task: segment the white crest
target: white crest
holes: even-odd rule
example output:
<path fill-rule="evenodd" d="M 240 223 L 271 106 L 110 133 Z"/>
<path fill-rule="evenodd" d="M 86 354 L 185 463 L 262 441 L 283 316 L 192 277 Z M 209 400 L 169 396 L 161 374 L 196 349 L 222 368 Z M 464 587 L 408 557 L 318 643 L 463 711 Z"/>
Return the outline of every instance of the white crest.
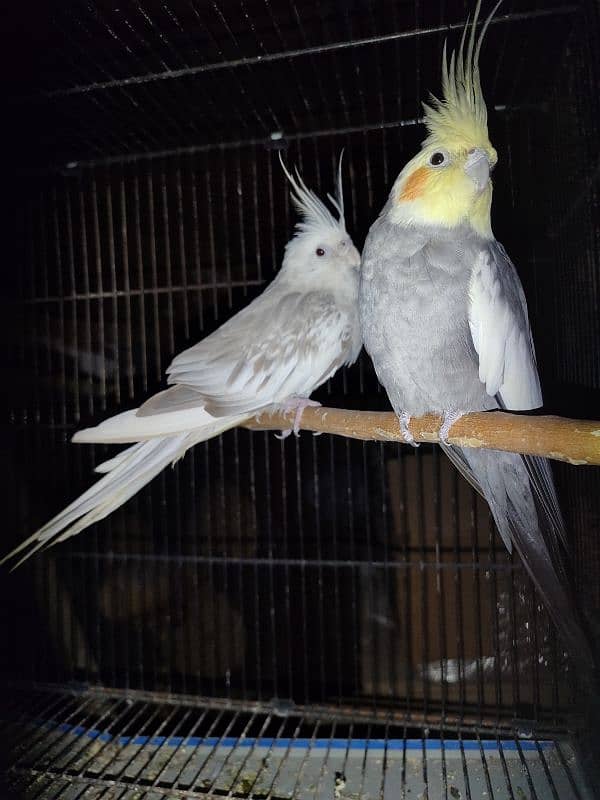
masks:
<path fill-rule="evenodd" d="M 338 215 L 337 219 L 329 209 L 312 190 L 308 188 L 295 167 L 295 177 L 287 170 L 279 151 L 279 159 L 283 170 L 291 186 L 291 197 L 301 217 L 300 221 L 296 223 L 296 228 L 299 234 L 314 234 L 322 233 L 328 230 L 338 233 L 346 233 L 344 214 L 344 205 L 342 183 L 342 164 L 343 150 L 341 151 L 338 167 L 338 177 L 335 195 L 327 194 L 328 198 Z"/>

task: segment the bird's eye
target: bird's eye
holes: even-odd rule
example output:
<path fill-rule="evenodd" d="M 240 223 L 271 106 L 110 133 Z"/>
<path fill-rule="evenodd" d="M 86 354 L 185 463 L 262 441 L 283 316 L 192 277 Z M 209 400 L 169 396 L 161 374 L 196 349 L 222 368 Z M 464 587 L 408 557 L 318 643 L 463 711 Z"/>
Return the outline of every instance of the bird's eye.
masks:
<path fill-rule="evenodd" d="M 439 166 L 443 165 L 446 161 L 446 156 L 443 152 L 437 151 L 431 155 L 430 160 L 430 164 L 433 166 Z"/>
<path fill-rule="evenodd" d="M 325 250 L 322 248 L 320 247 L 316 249 L 316 255 L 320 257 L 325 255 Z"/>

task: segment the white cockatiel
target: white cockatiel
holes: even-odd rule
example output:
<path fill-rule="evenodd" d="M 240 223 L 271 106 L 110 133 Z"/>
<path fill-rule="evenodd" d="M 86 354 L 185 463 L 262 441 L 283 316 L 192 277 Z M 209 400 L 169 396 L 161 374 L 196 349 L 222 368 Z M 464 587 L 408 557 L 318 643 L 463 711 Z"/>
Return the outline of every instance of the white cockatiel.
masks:
<path fill-rule="evenodd" d="M 336 196 L 328 195 L 337 216 L 307 187 L 296 170 L 295 178 L 281 163 L 291 187 L 291 195 L 301 217 L 292 240 L 287 243 L 280 272 L 261 295 L 209 336 L 176 357 L 167 370 L 170 388 L 152 397 L 139 408 L 122 412 L 95 427 L 76 432 L 72 441 L 80 443 L 136 443 L 95 469 L 106 476 L 5 557 L 4 561 L 29 548 L 16 566 L 43 546 L 62 541 L 84 530 L 119 507 L 168 465 L 180 459 L 190 447 L 218 435 L 273 405 L 296 411 L 294 429 L 297 434 L 301 411 L 310 404 L 309 395 L 344 365 L 354 363 L 361 349 L 357 302 L 360 256 L 345 228 L 342 184 L 342 163 L 340 158 Z"/>
<path fill-rule="evenodd" d="M 502 245 L 495 240 L 491 226 L 492 183 L 489 177 L 498 157 L 488 138 L 486 105 L 481 91 L 478 56 L 491 15 L 476 42 L 475 30 L 480 7 L 479 1 L 467 43 L 468 22 L 457 54 L 453 52 L 448 64 L 444 47 L 442 78 L 443 97 L 424 107 L 428 134 L 419 153 L 404 167 L 395 182 L 386 205 L 369 232 L 363 251 L 359 303 L 364 344 L 399 419 L 406 441 L 413 441 L 408 426 L 410 417 L 433 412 L 444 416 L 440 434 L 445 452 L 470 483 L 486 498 L 507 549 L 515 546 L 572 654 L 590 655 L 573 606 L 565 566 L 565 534 L 549 464 L 545 459 L 487 450 L 451 447 L 446 443 L 451 426 L 464 412 L 496 409 L 523 410 L 541 407 L 542 397 L 524 293 L 516 271 Z"/>

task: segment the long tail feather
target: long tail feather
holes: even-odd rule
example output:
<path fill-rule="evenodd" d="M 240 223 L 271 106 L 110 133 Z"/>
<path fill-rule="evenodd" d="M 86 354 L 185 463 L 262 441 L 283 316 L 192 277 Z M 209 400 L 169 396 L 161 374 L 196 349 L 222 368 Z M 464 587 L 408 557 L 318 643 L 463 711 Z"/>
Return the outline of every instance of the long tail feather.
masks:
<path fill-rule="evenodd" d="M 181 449 L 186 449 L 185 444 L 186 434 L 169 438 L 160 438 L 137 444 L 127 449 L 117 464 L 100 480 L 57 515 L 2 559 L 3 563 L 25 550 L 27 551 L 13 568 L 17 567 L 42 547 L 62 541 L 80 532 L 93 523 L 102 519 L 121 505 L 154 477 L 171 462 L 176 459 Z"/>
<path fill-rule="evenodd" d="M 200 442 L 205 441 L 239 424 L 247 415 L 216 419 L 209 416 L 210 422 L 195 429 L 173 435 L 161 436 L 138 442 L 112 458 L 100 464 L 95 470 L 104 476 L 45 525 L 21 543 L 0 560 L 0 565 L 26 551 L 12 568 L 16 568 L 41 548 L 63 541 L 81 532 L 94 523 L 103 519 L 123 504 L 162 471 L 166 466 L 179 460 L 189 448 Z M 109 441 L 128 441 L 129 412 L 119 415 L 119 425 L 113 420 L 85 431 L 86 438 L 77 437 L 78 441 L 102 442 Z M 134 429 L 138 432 L 137 423 L 133 418 Z"/>
<path fill-rule="evenodd" d="M 510 552 L 514 545 L 542 600 L 554 622 L 564 645 L 574 659 L 589 668 L 593 663 L 589 642 L 581 626 L 575 602 L 571 592 L 568 571 L 566 567 L 565 534 L 549 465 L 545 459 L 525 457 L 515 454 L 489 450 L 444 447 L 452 462 L 471 484 L 479 488 L 488 503 L 500 534 Z"/>
<path fill-rule="evenodd" d="M 201 428 L 207 431 L 214 429 L 215 435 L 231 426 L 226 419 L 212 416 L 202 406 L 188 409 L 165 410 L 161 413 L 139 415 L 140 408 L 123 412 L 108 419 L 96 426 L 78 431 L 73 437 L 73 443 L 134 443 L 162 436 L 170 436 Z M 238 424 L 245 417 L 241 416 L 234 424 Z M 168 390 L 155 397 L 169 394 Z M 223 429 L 223 422 L 227 423 Z"/>

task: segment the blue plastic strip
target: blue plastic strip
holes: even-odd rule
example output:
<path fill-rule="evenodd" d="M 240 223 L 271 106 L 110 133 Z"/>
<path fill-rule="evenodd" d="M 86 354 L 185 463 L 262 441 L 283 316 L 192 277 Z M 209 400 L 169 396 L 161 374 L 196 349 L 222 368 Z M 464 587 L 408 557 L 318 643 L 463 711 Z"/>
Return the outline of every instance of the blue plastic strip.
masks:
<path fill-rule="evenodd" d="M 386 741 L 382 739 L 321 739 L 313 740 L 306 738 L 265 738 L 203 737 L 125 736 L 114 737 L 110 734 L 93 729 L 61 723 L 38 721 L 38 725 L 62 732 L 69 732 L 77 736 L 86 736 L 91 739 L 103 742 L 115 741 L 121 745 L 145 745 L 177 747 L 183 744 L 188 747 L 250 747 L 312 749 L 357 750 L 394 751 L 411 750 L 441 751 L 442 747 L 441 741 L 436 739 L 393 739 Z M 466 751 L 479 751 L 480 747 L 487 752 L 500 752 L 497 740 L 479 740 L 462 739 L 462 748 Z M 548 750 L 555 746 L 554 741 L 544 740 L 537 741 L 519 740 L 518 745 L 523 751 Z M 445 739 L 442 748 L 447 751 L 457 751 L 461 749 L 461 741 Z M 512 740 L 500 740 L 502 750 L 508 752 L 517 750 L 517 741 Z"/>

